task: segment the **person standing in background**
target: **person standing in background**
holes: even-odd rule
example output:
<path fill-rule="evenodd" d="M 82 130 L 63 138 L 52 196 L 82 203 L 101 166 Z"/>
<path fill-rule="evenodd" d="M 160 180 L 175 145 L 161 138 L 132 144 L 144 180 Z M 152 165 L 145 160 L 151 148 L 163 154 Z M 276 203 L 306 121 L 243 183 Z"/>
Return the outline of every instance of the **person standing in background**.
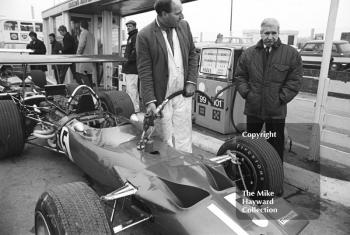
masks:
<path fill-rule="evenodd" d="M 56 39 L 56 37 L 54 33 L 50 33 L 52 34 L 49 34 L 49 39 L 51 46 L 51 54 L 58 54 L 62 53 L 62 47 L 61 43 L 59 43 Z M 59 70 L 59 66 L 57 65 L 52 65 L 52 68 L 54 72 L 54 74 L 57 84 L 60 84 Z"/>
<path fill-rule="evenodd" d="M 126 23 L 127 29 L 129 36 L 127 40 L 127 43 L 124 56 L 127 60 L 127 62 L 123 64 L 123 68 L 121 72 L 125 74 L 126 86 L 126 91 L 130 97 L 134 105 L 135 111 L 135 112 L 139 112 L 140 111 L 139 106 L 138 75 L 137 71 L 136 58 L 136 41 L 138 30 L 136 27 L 136 22 L 132 20 L 131 20 Z"/>
<path fill-rule="evenodd" d="M 31 31 L 29 34 L 30 39 L 31 37 L 31 41 L 28 45 L 27 43 L 26 49 L 31 49 L 34 51 L 28 54 L 46 54 L 46 48 L 44 42 L 40 40 L 37 38 L 37 34 L 35 32 Z M 47 66 L 45 65 L 31 65 L 30 68 L 32 70 L 38 70 L 47 71 Z"/>
<path fill-rule="evenodd" d="M 94 54 L 94 50 L 95 40 L 93 34 L 88 31 L 88 22 L 83 20 L 80 24 L 81 34 L 80 32 L 79 42 L 77 50 L 77 54 L 80 55 L 90 55 Z M 78 63 L 76 69 L 77 73 L 83 74 L 83 82 L 78 84 L 84 84 L 90 86 L 91 88 L 93 84 L 92 79 L 92 75 L 95 70 L 93 64 L 89 63 Z"/>
<path fill-rule="evenodd" d="M 67 30 L 66 26 L 62 25 L 60 27 L 59 25 L 58 31 L 63 37 L 63 43 L 62 54 L 76 54 L 76 45 L 74 39 Z M 61 65 L 57 67 L 59 67 L 60 83 L 64 83 L 65 77 L 68 69 L 69 67 L 73 75 L 73 78 L 76 79 L 75 72 L 76 74 L 75 65 L 73 63 L 69 65 Z"/>

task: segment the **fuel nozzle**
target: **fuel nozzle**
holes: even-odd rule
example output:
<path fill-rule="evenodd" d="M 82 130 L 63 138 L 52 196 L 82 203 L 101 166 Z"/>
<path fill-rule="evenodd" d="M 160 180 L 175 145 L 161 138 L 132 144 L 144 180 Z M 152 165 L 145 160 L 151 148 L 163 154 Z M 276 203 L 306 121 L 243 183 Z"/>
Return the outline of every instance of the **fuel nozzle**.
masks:
<path fill-rule="evenodd" d="M 148 141 L 149 141 L 149 136 L 152 134 L 146 135 L 146 133 L 150 127 L 154 127 L 154 121 L 156 117 L 154 113 L 153 112 L 149 112 L 144 115 L 143 128 L 143 130 L 140 141 L 139 142 L 137 146 L 137 149 L 140 150 L 144 150 Z"/>
<path fill-rule="evenodd" d="M 150 126 L 154 126 L 154 122 L 155 116 L 152 112 L 147 112 L 149 113 L 146 113 L 144 117 L 143 130 L 144 131 L 146 132 L 149 128 Z"/>

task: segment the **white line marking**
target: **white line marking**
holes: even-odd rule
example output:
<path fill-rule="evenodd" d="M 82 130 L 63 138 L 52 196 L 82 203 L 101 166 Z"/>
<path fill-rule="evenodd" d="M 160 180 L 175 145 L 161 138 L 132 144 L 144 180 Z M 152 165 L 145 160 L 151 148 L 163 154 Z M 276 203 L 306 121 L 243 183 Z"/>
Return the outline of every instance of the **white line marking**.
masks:
<path fill-rule="evenodd" d="M 235 201 L 239 198 L 241 198 L 235 193 L 231 193 L 233 194 L 230 194 L 224 197 L 227 201 L 235 207 L 237 208 L 237 203 L 236 205 L 237 201 Z"/>
<path fill-rule="evenodd" d="M 240 235 L 248 235 L 248 233 L 239 225 L 228 216 L 220 209 L 215 205 L 214 204 L 210 204 L 207 208 L 215 215 L 221 220 L 233 231 L 237 234 Z"/>
<path fill-rule="evenodd" d="M 267 227 L 269 222 L 268 221 L 263 214 L 257 213 L 248 213 L 251 215 L 259 218 L 253 218 L 252 221 L 255 224 L 260 227 Z M 237 199 L 241 197 L 235 193 L 233 193 L 224 197 L 228 202 L 236 208 L 243 212 L 242 206 L 239 202 L 237 205 Z"/>

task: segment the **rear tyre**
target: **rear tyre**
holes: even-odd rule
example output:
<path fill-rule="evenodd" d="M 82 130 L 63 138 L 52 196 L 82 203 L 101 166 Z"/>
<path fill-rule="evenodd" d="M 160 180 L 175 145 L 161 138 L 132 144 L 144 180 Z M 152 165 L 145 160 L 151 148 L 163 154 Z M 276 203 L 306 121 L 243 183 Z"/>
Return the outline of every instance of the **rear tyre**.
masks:
<path fill-rule="evenodd" d="M 127 93 L 120 91 L 113 90 L 111 91 L 105 91 L 98 93 L 101 103 L 101 105 L 104 110 L 114 114 L 117 115 L 123 116 L 129 119 L 131 115 L 135 112 L 133 104 L 131 99 Z"/>
<path fill-rule="evenodd" d="M 58 186 L 43 193 L 36 204 L 35 213 L 35 235 L 48 234 L 62 235 L 67 234 L 112 234 L 112 232 L 105 214 L 104 210 L 96 193 L 88 186 L 82 182 L 76 182 Z"/>
<path fill-rule="evenodd" d="M 236 153 L 236 157 L 240 160 L 242 173 L 246 187 L 249 192 L 254 192 L 255 196 L 253 199 L 267 199 L 279 195 L 283 192 L 283 180 L 284 178 L 282 161 L 274 148 L 264 139 L 257 139 L 253 140 L 249 138 L 239 137 L 228 141 L 223 144 L 218 151 L 217 155 L 223 155 L 230 151 Z M 230 179 L 236 182 L 237 187 L 241 190 L 245 190 L 242 179 L 239 172 L 238 166 L 230 161 L 227 161 L 222 164 L 225 170 Z M 274 192 L 273 196 L 264 194 L 267 192 L 269 193 Z M 265 191 L 265 193 L 261 193 Z"/>
<path fill-rule="evenodd" d="M 24 135 L 23 120 L 21 115 L 16 104 L 11 100 L 0 100 L 0 159 L 12 156 L 20 155 L 23 151 L 25 142 Z"/>

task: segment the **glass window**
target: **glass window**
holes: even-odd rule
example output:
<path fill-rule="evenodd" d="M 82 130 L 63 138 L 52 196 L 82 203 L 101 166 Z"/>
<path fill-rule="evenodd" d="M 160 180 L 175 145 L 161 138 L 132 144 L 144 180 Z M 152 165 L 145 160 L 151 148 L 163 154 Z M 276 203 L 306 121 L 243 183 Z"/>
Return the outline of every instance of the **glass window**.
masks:
<path fill-rule="evenodd" d="M 324 44 L 322 43 L 317 43 L 319 44 L 315 44 L 314 49 L 314 51 L 319 52 L 323 52 L 323 48 Z"/>
<path fill-rule="evenodd" d="M 225 43 L 230 43 L 231 39 L 229 37 L 225 37 L 221 39 L 223 40 L 220 42 Z"/>
<path fill-rule="evenodd" d="M 231 41 L 231 43 L 236 44 L 240 44 L 241 42 L 240 38 L 232 38 Z"/>
<path fill-rule="evenodd" d="M 33 23 L 29 22 L 21 22 L 20 25 L 20 30 L 23 31 L 34 31 L 33 27 Z"/>
<path fill-rule="evenodd" d="M 17 31 L 18 29 L 18 25 L 16 21 L 8 21 L 4 22 L 4 30 L 9 31 Z"/>
<path fill-rule="evenodd" d="M 303 51 L 313 51 L 315 46 L 315 44 L 313 43 L 308 43 L 310 44 L 306 44 L 303 49 Z"/>
<path fill-rule="evenodd" d="M 35 31 L 38 32 L 43 32 L 43 24 L 41 23 L 35 23 Z"/>
<path fill-rule="evenodd" d="M 245 44 L 253 44 L 254 43 L 252 38 L 242 38 L 242 42 Z"/>
<path fill-rule="evenodd" d="M 342 43 L 344 44 L 340 44 L 338 45 L 340 49 L 341 53 L 348 52 L 350 52 L 350 43 Z"/>
<path fill-rule="evenodd" d="M 337 52 L 337 48 L 335 44 L 333 44 L 332 47 L 332 52 Z"/>

